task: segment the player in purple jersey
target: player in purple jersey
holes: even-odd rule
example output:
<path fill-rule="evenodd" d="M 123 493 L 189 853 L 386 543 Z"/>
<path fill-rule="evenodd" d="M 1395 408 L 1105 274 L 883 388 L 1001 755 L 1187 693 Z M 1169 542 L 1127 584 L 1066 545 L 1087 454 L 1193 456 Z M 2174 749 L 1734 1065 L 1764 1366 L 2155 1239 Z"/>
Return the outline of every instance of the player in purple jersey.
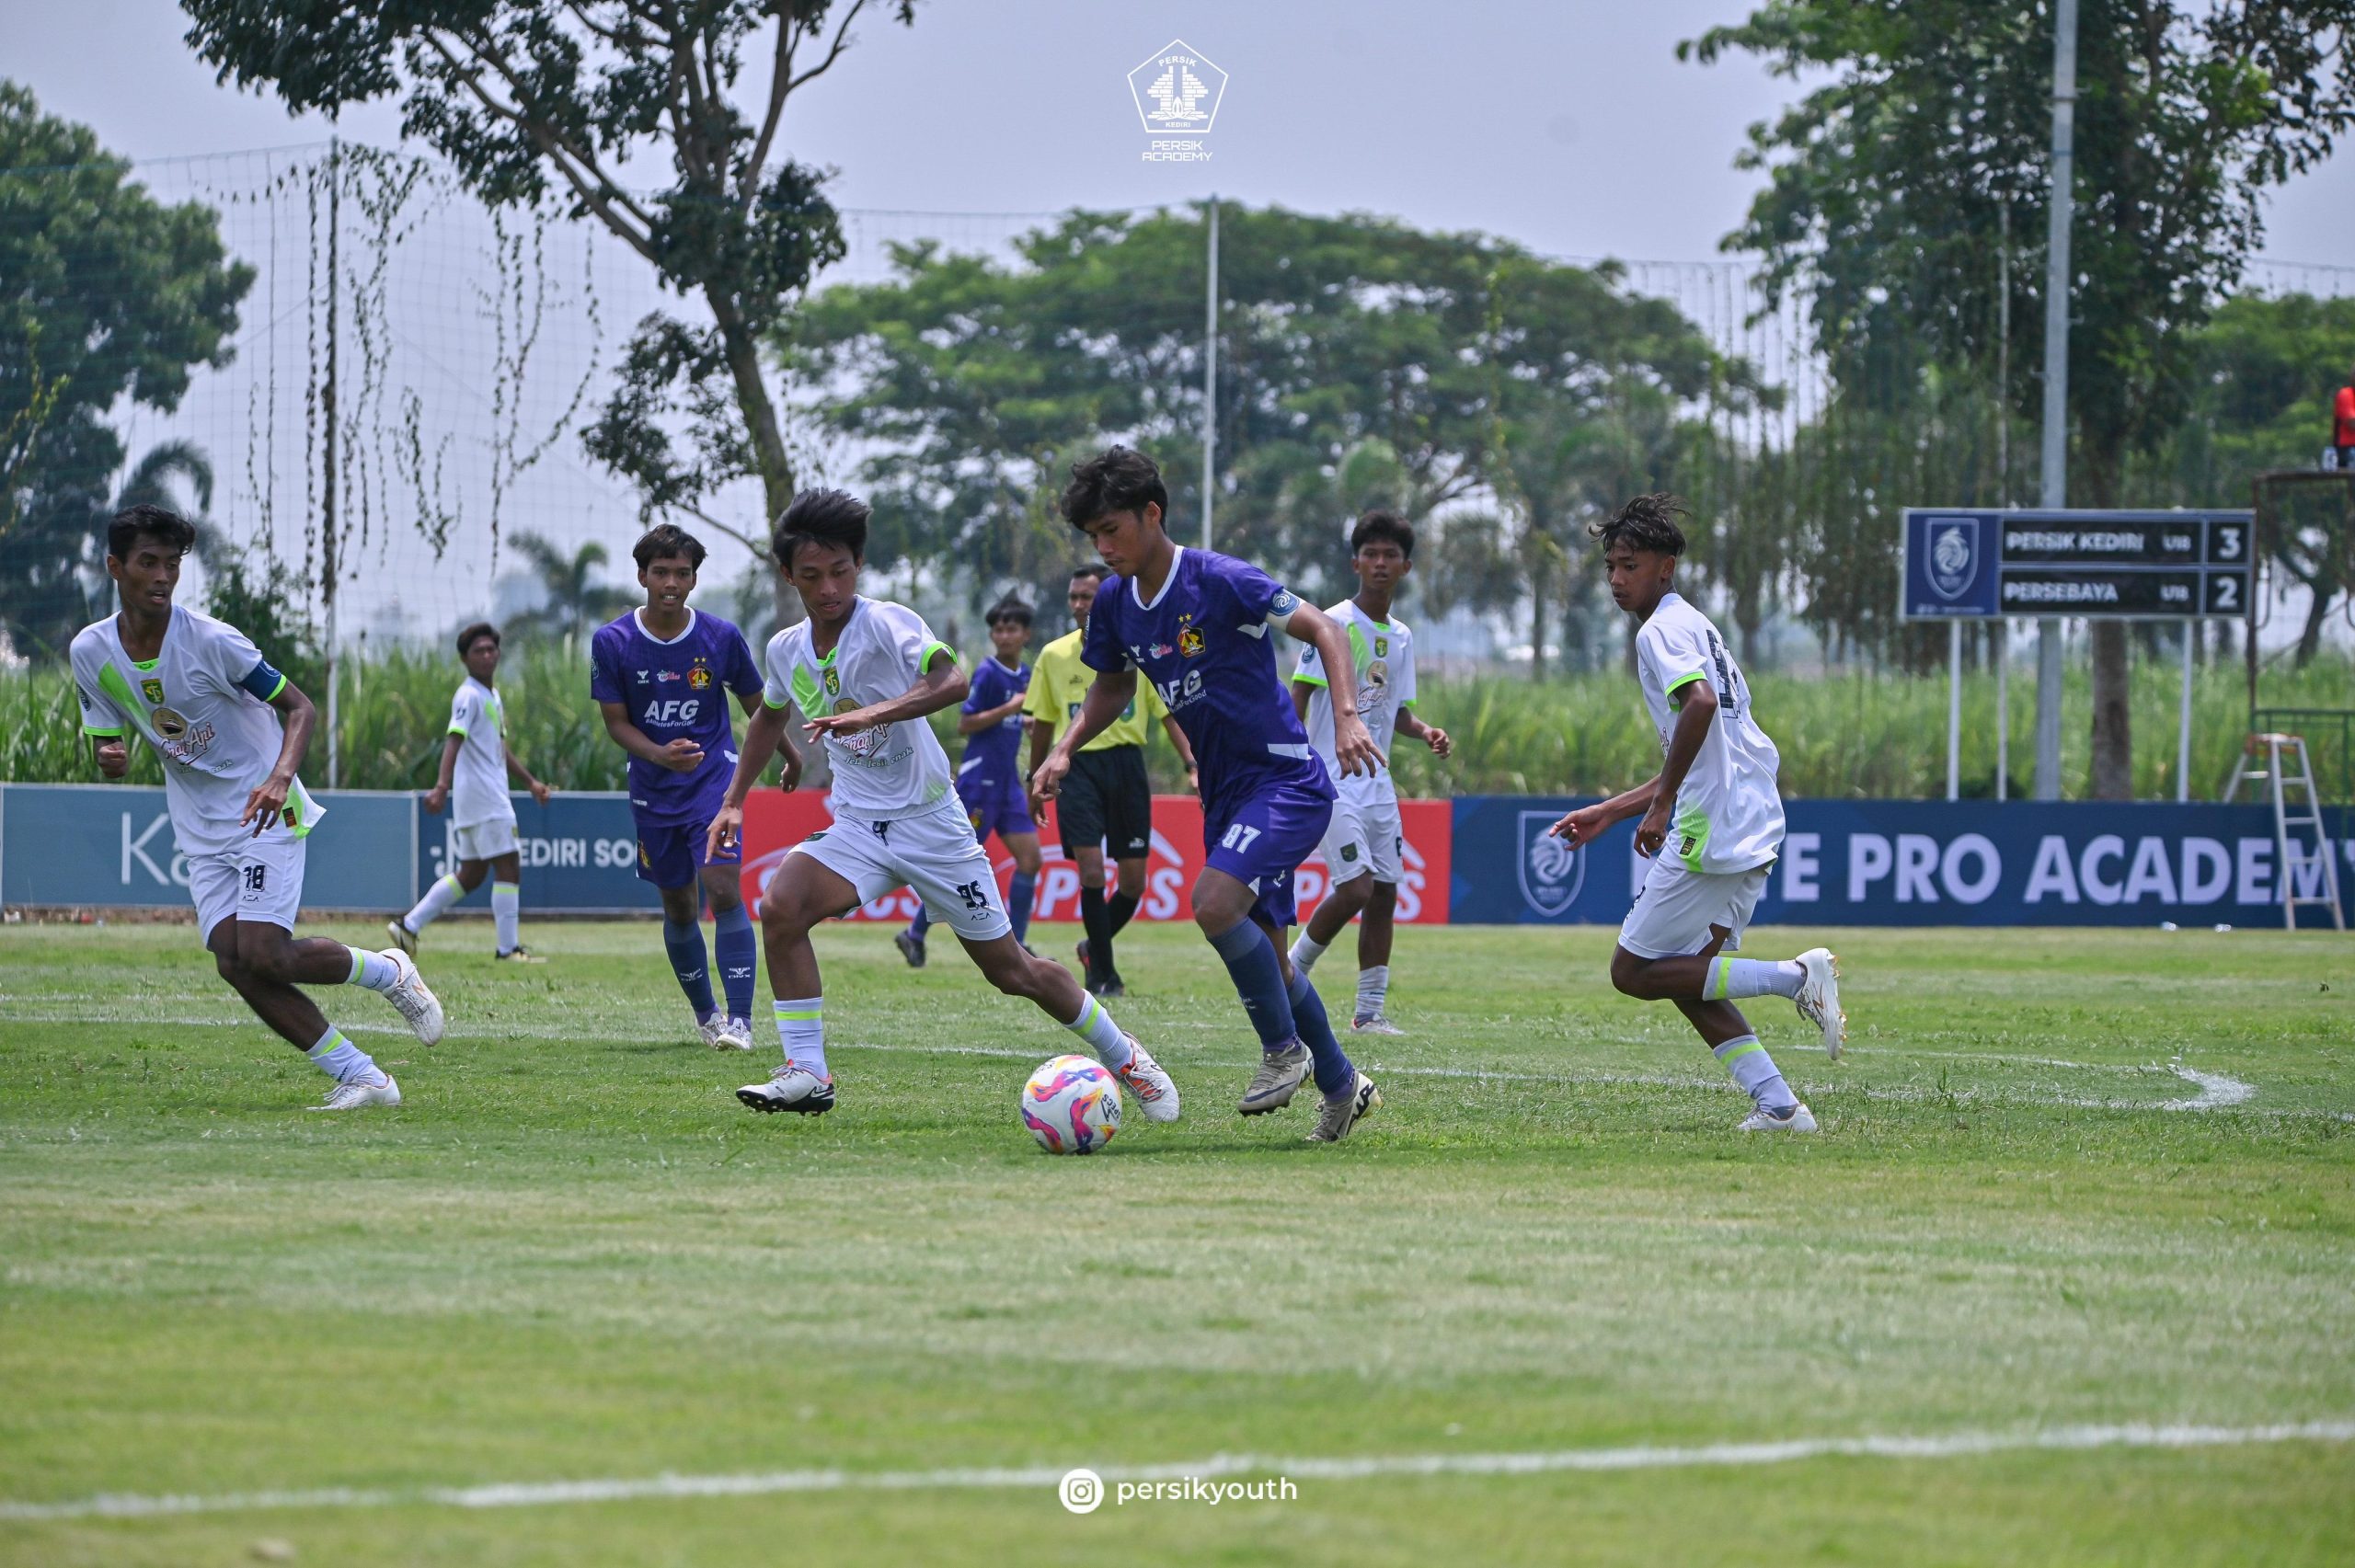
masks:
<path fill-rule="evenodd" d="M 1015 861 L 1005 902 L 1015 941 L 1028 951 L 1027 936 L 1041 856 L 1037 827 L 1028 808 L 1025 782 L 1017 756 L 1031 671 L 1022 657 L 1031 635 L 1035 613 L 1028 604 L 1010 594 L 993 606 L 986 615 L 994 656 L 975 669 L 958 719 L 958 730 L 968 738 L 954 785 L 981 843 L 994 830 Z M 893 940 L 912 968 L 925 967 L 925 935 L 932 922 L 929 911 L 920 901 L 913 921 Z"/>
<path fill-rule="evenodd" d="M 626 781 L 638 842 L 638 876 L 654 884 L 662 900 L 664 944 L 679 983 L 694 1009 L 703 1041 L 716 1048 L 750 1050 L 757 945 L 741 897 L 739 846 L 711 852 L 706 832 L 727 791 L 738 756 L 726 695 L 732 691 L 750 716 L 755 711 L 763 679 L 742 635 L 732 624 L 688 606 L 706 552 L 698 539 L 666 523 L 648 532 L 632 550 L 648 602 L 597 631 L 592 641 L 592 691 L 610 737 L 631 756 Z M 713 910 L 715 947 L 727 1005 L 724 1013 L 715 1002 L 699 916 L 698 891 Z M 788 742 L 782 750 L 787 778 L 798 778 L 800 759 Z"/>
<path fill-rule="evenodd" d="M 1315 645 L 1331 676 L 1337 761 L 1346 773 L 1367 770 L 1384 761 L 1357 714 L 1353 660 L 1339 625 L 1255 567 L 1228 556 L 1178 546 L 1164 530 L 1168 494 L 1155 464 L 1136 451 L 1118 445 L 1075 467 L 1061 505 L 1066 520 L 1087 533 L 1114 575 L 1102 585 L 1088 617 L 1081 658 L 1097 674 L 1079 715 L 1032 776 L 1034 797 L 1055 795 L 1077 750 L 1121 714 L 1143 671 L 1191 743 L 1199 772 L 1208 864 L 1192 890 L 1193 917 L 1226 965 L 1264 1047 L 1261 1063 L 1238 1107 L 1250 1116 L 1288 1105 L 1311 1068 L 1324 1102 L 1311 1140 L 1340 1141 L 1381 1100 L 1373 1082 L 1342 1053 L 1313 984 L 1291 967 L 1281 934 L 1294 918 L 1292 871 L 1323 839 L 1337 792 L 1324 764 L 1314 753 L 1277 669 L 1270 627 Z"/>

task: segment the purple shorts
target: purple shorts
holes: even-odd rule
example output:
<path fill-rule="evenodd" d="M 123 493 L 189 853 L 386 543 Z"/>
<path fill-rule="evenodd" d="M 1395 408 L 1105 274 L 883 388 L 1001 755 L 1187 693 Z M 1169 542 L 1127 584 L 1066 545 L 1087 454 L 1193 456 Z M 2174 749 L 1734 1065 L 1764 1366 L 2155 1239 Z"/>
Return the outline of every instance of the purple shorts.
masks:
<path fill-rule="evenodd" d="M 978 768 L 959 775 L 957 786 L 959 796 L 973 827 L 977 841 L 983 841 L 994 831 L 1003 840 L 1017 834 L 1037 834 L 1038 827 L 1029 810 L 1023 781 L 1017 774 L 987 779 L 982 776 L 982 771 Z"/>
<path fill-rule="evenodd" d="M 662 889 L 687 887 L 695 881 L 699 868 L 714 864 L 737 865 L 741 862 L 741 838 L 722 851 L 717 857 L 706 857 L 710 816 L 688 822 L 651 822 L 633 813 L 638 834 L 638 876 Z"/>
<path fill-rule="evenodd" d="M 1251 914 L 1281 930 L 1295 923 L 1294 869 L 1315 853 L 1329 825 L 1333 806 L 1329 784 L 1322 791 L 1304 782 L 1282 781 L 1267 785 L 1237 802 L 1205 803 L 1204 835 L 1207 865 L 1251 886 L 1258 895 Z"/>

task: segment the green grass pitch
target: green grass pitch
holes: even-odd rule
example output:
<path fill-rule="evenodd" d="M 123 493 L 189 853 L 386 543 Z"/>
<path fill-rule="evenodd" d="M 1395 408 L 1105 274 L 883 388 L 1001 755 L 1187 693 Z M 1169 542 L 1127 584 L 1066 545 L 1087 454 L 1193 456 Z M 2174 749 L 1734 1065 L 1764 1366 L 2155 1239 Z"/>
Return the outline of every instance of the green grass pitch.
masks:
<path fill-rule="evenodd" d="M 481 924 L 435 929 L 422 956 L 452 1018 L 440 1048 L 418 1049 L 380 999 L 350 990 L 322 999 L 402 1082 L 398 1110 L 308 1116 L 326 1081 L 245 1015 L 184 927 L 12 928 L 0 934 L 0 1562 L 45 1564 L 970 1562 L 2222 1563 L 2355 1562 L 2355 1443 L 2326 1434 L 2282 1441 L 1774 1458 L 1760 1449 L 1671 1466 L 1659 1449 L 1868 1436 L 2028 1439 L 2077 1426 L 2355 1422 L 2355 944 L 2326 933 L 1757 931 L 1760 955 L 1828 940 L 1844 956 L 1852 1052 L 1829 1064 L 1782 1001 L 1747 1004 L 1825 1131 L 1808 1140 L 1735 1135 L 1743 1103 L 1670 1007 L 1621 1000 L 1603 981 L 1610 932 L 1453 928 L 1402 935 L 1392 1009 L 1409 1038 L 1352 1042 L 1387 1104 L 1347 1146 L 1306 1146 L 1307 1107 L 1246 1123 L 1233 1113 L 1254 1048 L 1223 973 L 1189 928 L 1125 938 L 1122 1018 L 1178 1077 L 1186 1120 L 1129 1126 L 1100 1157 L 1050 1159 L 1021 1131 L 1014 1102 L 1029 1066 L 1072 1043 L 1026 1006 L 988 993 L 944 933 L 913 974 L 873 925 L 821 933 L 840 1107 L 825 1118 L 755 1117 L 730 1094 L 771 1064 L 695 1047 L 651 924 L 535 926 L 544 968 L 493 968 Z M 1223 1454 L 1308 1466 L 1289 1502 L 1115 1504 L 1073 1516 L 1045 1482 L 969 1472 L 1178 1467 Z M 818 1488 L 460 1507 L 438 1488 L 839 1471 Z M 340 1489 L 354 1497 L 120 1517 L 27 1505 Z M 1518 1470 L 1476 1457 L 1622 1451 L 1626 1468 Z M 1352 970 L 1345 944 L 1322 972 L 1338 1001 Z M 1393 1460 L 1391 1472 L 1350 1477 L 1328 1460 Z"/>

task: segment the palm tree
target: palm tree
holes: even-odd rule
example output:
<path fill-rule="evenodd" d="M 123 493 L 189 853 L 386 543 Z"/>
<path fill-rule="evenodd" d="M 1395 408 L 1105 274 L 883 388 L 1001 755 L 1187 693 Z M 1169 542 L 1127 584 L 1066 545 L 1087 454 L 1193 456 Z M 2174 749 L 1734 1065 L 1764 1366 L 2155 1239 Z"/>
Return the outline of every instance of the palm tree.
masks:
<path fill-rule="evenodd" d="M 512 547 L 523 557 L 546 596 L 544 603 L 524 619 L 524 624 L 556 637 L 582 634 L 621 613 L 633 601 L 633 595 L 612 584 L 592 580 L 610 561 L 605 545 L 592 541 L 582 544 L 568 556 L 557 544 L 537 533 L 526 532 L 515 535 Z"/>

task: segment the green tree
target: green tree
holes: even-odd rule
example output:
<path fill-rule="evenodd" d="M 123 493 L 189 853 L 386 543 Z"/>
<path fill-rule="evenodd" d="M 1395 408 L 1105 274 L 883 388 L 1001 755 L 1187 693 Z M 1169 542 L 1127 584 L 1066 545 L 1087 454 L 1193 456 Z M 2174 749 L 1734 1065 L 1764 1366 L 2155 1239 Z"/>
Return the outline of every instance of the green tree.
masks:
<path fill-rule="evenodd" d="M 1747 19 L 1680 45 L 1680 53 L 1706 63 L 1736 49 L 1758 54 L 1785 76 L 1831 75 L 1776 120 L 1753 127 L 1742 163 L 1768 177 L 1728 246 L 1764 255 L 1771 290 L 1804 289 L 1835 375 L 1854 374 L 1852 340 L 1904 332 L 1923 342 L 1922 373 L 1940 364 L 1988 377 L 1998 361 L 1998 256 L 2012 256 L 2011 402 L 2026 414 L 2038 401 L 2053 16 L 2040 0 L 1770 0 Z M 2075 498 L 2096 506 L 2120 505 L 2130 457 L 2160 445 L 2186 410 L 2189 338 L 2237 280 L 2260 235 L 2264 190 L 2319 162 L 2355 117 L 2355 0 L 2083 0 L 2078 48 L 2070 399 Z M 2131 790 L 2126 627 L 2099 622 L 2094 636 L 2094 795 L 2114 799 Z"/>
<path fill-rule="evenodd" d="M 535 203 L 552 192 L 628 244 L 668 288 L 701 303 L 707 323 L 653 314 L 640 323 L 625 360 L 620 384 L 588 439 L 592 453 L 637 483 L 648 509 L 687 510 L 757 546 L 758 540 L 706 516 L 702 504 L 731 479 L 757 477 L 772 518 L 790 500 L 794 475 L 775 404 L 763 375 L 759 347 L 816 270 L 843 254 L 838 218 L 822 189 L 826 173 L 778 155 L 777 135 L 789 100 L 839 60 L 868 0 L 183 0 L 191 46 L 227 80 L 275 90 L 293 110 L 327 110 L 397 94 L 407 133 L 433 146 L 476 195 L 493 206 Z M 620 176 L 658 160 L 669 166 L 670 184 L 649 194 Z M 749 114 L 736 100 L 749 57 L 768 77 Z M 915 0 L 878 0 L 876 10 L 910 24 Z"/>
<path fill-rule="evenodd" d="M 555 637 L 578 637 L 619 615 L 636 601 L 626 589 L 598 580 L 611 558 L 603 544 L 584 542 L 568 555 L 562 546 L 536 532 L 524 532 L 515 536 L 512 547 L 529 567 L 544 596 L 542 603 L 522 621 L 522 624 Z"/>
<path fill-rule="evenodd" d="M 131 180 L 128 162 L 106 154 L 87 129 L 42 114 L 29 91 L 0 80 L 0 533 L 10 565 L 0 576 L 0 629 L 24 652 L 58 653 L 92 612 L 89 594 L 124 449 L 106 416 L 121 398 L 165 413 L 176 408 L 195 366 L 225 364 L 252 269 L 227 260 L 213 211 L 196 202 L 167 207 Z M 175 464 L 167 460 L 147 477 L 160 480 Z"/>
<path fill-rule="evenodd" d="M 1616 270 L 1553 264 L 1489 236 L 1427 234 L 1386 219 L 1223 208 L 1218 406 L 1217 544 L 1283 570 L 1307 592 L 1336 593 L 1345 581 L 1340 544 L 1349 516 L 1377 500 L 1419 518 L 1479 501 L 1497 486 L 1514 427 L 1548 421 L 1566 429 L 1634 401 L 1660 407 L 1748 382 L 1748 372 L 1726 364 L 1671 305 L 1625 293 Z M 1017 240 L 1010 265 L 917 245 L 896 252 L 897 277 L 878 285 L 835 287 L 813 298 L 778 345 L 798 382 L 831 388 L 815 411 L 833 432 L 871 447 L 861 472 L 878 509 L 878 555 L 967 569 L 982 592 L 1012 580 L 1055 591 L 1073 541 L 1051 509 L 1065 464 L 1111 439 L 1129 440 L 1162 458 L 1181 537 L 1199 527 L 1204 215 L 1199 209 L 1142 215 L 1077 212 Z M 1488 609 L 1497 574 L 1475 569 L 1455 585 Z M 1525 513 L 1498 508 L 1514 550 L 1528 535 Z"/>

